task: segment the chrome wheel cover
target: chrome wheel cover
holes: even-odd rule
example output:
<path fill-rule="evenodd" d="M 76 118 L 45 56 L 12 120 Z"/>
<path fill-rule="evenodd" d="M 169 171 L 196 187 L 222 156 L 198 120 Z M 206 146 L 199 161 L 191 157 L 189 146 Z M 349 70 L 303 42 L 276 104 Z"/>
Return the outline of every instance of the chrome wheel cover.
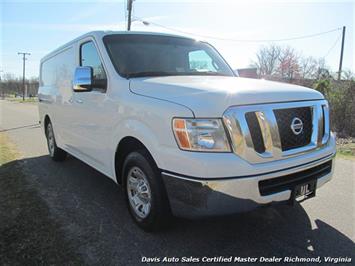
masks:
<path fill-rule="evenodd" d="M 127 193 L 129 202 L 132 209 L 138 217 L 142 218 L 142 219 L 146 218 L 149 214 L 151 209 L 151 190 L 146 176 L 142 170 L 135 166 L 129 170 L 127 178 Z"/>

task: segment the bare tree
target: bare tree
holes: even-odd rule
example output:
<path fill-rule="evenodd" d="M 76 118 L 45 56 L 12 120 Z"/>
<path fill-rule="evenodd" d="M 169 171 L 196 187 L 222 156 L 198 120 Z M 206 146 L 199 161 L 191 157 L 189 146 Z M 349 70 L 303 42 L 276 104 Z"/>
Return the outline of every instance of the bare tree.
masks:
<path fill-rule="evenodd" d="M 316 58 L 310 56 L 308 57 L 301 57 L 300 61 L 299 59 L 299 64 L 300 68 L 299 69 L 301 78 L 304 79 L 311 79 L 315 77 L 316 77 L 317 72 L 318 68 L 318 63 Z"/>
<path fill-rule="evenodd" d="M 330 76 L 329 69 L 326 65 L 325 60 L 324 58 L 321 58 L 317 60 L 317 70 L 314 77 L 316 79 L 329 78 Z"/>
<path fill-rule="evenodd" d="M 354 80 L 355 78 L 355 76 L 354 72 L 352 72 L 349 68 L 348 70 L 344 70 L 342 74 L 342 75 L 345 80 Z"/>
<path fill-rule="evenodd" d="M 293 79 L 298 77 L 299 75 L 299 57 L 295 50 L 290 47 L 286 47 L 282 49 L 279 56 L 279 60 L 278 73 L 282 79 L 292 80 Z"/>
<path fill-rule="evenodd" d="M 299 73 L 299 57 L 294 49 L 290 47 L 286 47 L 284 48 L 278 45 L 272 44 L 268 46 L 262 46 L 259 50 L 256 55 L 256 60 L 253 64 L 258 70 L 259 77 L 288 79 L 289 80 L 296 78 Z"/>
<path fill-rule="evenodd" d="M 296 79 L 322 79 L 331 77 L 328 66 L 327 68 L 324 58 L 305 57 L 301 55 L 294 49 L 288 46 L 284 47 L 272 44 L 268 46 L 262 46 L 258 51 L 256 55 L 256 60 L 250 66 L 256 67 L 259 77 L 289 81 Z"/>
<path fill-rule="evenodd" d="M 281 47 L 273 44 L 272 44 L 268 46 L 264 46 L 260 48 L 256 55 L 257 59 L 257 60 L 253 62 L 253 66 L 255 66 L 258 70 L 258 74 L 260 77 L 271 76 L 275 74 L 278 66 L 278 60 L 280 55 L 281 49 Z"/>

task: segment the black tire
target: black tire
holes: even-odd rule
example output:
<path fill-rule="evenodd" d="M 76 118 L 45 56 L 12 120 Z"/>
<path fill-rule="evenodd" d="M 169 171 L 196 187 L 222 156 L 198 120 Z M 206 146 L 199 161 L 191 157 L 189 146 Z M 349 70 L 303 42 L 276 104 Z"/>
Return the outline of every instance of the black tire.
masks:
<path fill-rule="evenodd" d="M 46 133 L 47 145 L 50 157 L 51 157 L 53 161 L 57 161 L 58 162 L 63 161 L 65 160 L 67 156 L 67 152 L 66 152 L 58 147 L 56 143 L 53 128 L 51 122 L 48 122 L 46 126 Z"/>
<path fill-rule="evenodd" d="M 146 231 L 158 231 L 166 228 L 172 216 L 171 215 L 169 203 L 164 185 L 159 171 L 155 163 L 148 152 L 145 150 L 130 152 L 126 158 L 123 165 L 123 184 L 127 205 L 130 213 L 136 223 L 141 228 Z M 129 174 L 134 172 L 135 170 L 142 171 L 149 186 L 150 192 L 150 210 L 146 217 L 140 217 L 130 201 L 129 193 L 133 193 L 128 187 L 128 182 Z"/>

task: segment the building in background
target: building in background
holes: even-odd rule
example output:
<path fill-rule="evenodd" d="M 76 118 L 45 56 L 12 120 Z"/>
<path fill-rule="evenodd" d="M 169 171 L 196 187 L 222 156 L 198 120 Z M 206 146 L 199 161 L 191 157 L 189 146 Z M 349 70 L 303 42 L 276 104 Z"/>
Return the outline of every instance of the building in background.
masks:
<path fill-rule="evenodd" d="M 243 69 L 238 69 L 234 71 L 239 74 L 240 77 L 246 78 L 250 78 L 257 79 L 258 77 L 257 72 L 257 68 L 241 68 Z"/>

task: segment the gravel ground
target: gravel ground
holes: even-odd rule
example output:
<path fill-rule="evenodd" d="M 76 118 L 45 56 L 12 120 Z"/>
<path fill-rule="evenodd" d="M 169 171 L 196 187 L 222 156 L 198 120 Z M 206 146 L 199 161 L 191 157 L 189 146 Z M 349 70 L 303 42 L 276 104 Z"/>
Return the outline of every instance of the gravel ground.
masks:
<path fill-rule="evenodd" d="M 78 265 L 83 263 L 79 254 L 76 254 L 76 247 L 73 245 L 74 241 L 68 241 L 64 236 L 64 232 L 60 229 L 61 225 L 51 216 L 48 206 L 44 200 L 39 196 L 32 184 L 28 183 L 23 173 L 23 170 L 19 162 L 15 161 L 5 165 L 0 168 L 0 210 L 1 216 L 0 231 L 1 239 L 0 243 L 1 265 L 51 265 L 55 264 L 66 265 Z"/>

